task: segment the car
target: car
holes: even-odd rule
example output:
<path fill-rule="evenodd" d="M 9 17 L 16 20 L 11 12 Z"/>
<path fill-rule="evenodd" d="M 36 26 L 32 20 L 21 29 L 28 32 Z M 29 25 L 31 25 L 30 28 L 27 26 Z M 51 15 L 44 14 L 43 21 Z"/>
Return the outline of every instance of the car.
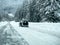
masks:
<path fill-rule="evenodd" d="M 19 26 L 24 27 L 28 27 L 29 24 L 27 20 L 23 19 L 25 20 L 21 20 L 19 24 Z"/>

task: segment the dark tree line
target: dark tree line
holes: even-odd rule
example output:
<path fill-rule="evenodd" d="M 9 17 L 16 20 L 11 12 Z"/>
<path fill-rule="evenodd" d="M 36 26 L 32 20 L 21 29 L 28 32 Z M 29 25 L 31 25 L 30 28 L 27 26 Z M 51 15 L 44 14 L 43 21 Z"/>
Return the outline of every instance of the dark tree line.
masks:
<path fill-rule="evenodd" d="M 23 18 L 24 18 L 31 22 L 42 22 L 46 21 L 51 22 L 60 22 L 60 16 L 56 13 L 59 13 L 60 11 L 59 12 L 60 8 L 59 5 L 60 7 L 60 1 L 58 0 L 26 0 L 22 3 L 24 4 L 20 7 L 22 8 L 18 8 L 15 14 L 15 19 L 19 21 Z"/>

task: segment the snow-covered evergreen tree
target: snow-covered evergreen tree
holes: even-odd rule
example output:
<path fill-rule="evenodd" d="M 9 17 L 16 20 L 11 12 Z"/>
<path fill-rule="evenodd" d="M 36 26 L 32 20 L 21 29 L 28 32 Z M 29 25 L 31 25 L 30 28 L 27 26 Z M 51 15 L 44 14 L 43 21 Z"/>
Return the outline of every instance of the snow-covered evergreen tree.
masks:
<path fill-rule="evenodd" d="M 59 15 L 57 13 L 59 13 L 60 11 L 57 10 L 60 10 L 60 1 L 59 0 L 25 0 L 19 12 L 19 14 L 20 16 L 19 16 L 21 18 L 21 16 L 23 16 L 22 18 L 27 18 L 28 17 L 29 21 L 32 21 L 32 22 L 48 21 L 49 20 L 49 22 L 56 22 L 56 20 L 57 20 L 57 22 L 60 21 Z M 51 13 L 54 12 L 54 14 Z M 58 18 L 58 19 L 55 19 L 55 18 Z M 51 20 L 54 20 L 54 21 L 51 21 Z M 53 17 L 52 15 L 54 15 Z M 50 19 L 52 19 L 50 20 Z M 55 19 L 55 20 L 54 19 Z"/>

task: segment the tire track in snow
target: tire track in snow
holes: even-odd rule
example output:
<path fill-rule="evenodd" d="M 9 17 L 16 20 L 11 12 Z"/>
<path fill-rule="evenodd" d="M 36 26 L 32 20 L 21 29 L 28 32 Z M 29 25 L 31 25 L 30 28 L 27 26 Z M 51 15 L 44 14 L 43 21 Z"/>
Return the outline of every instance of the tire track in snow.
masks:
<path fill-rule="evenodd" d="M 5 39 L 4 35 L 5 37 L 4 32 L 4 31 L 6 28 L 8 24 L 5 25 L 0 28 L 0 45 L 2 45 L 6 42 L 4 41 Z"/>
<path fill-rule="evenodd" d="M 9 27 L 10 27 L 10 29 L 14 35 L 9 38 L 12 38 L 12 40 L 15 40 L 13 38 L 17 38 L 17 41 L 19 41 L 19 45 L 29 45 L 27 41 L 25 41 L 25 39 L 15 30 L 14 27 L 12 27 L 12 25 L 9 23 Z M 18 42 L 15 43 L 18 45 Z M 15 41 L 16 41 L 16 40 Z"/>
<path fill-rule="evenodd" d="M 7 24 L 2 27 L 0 27 L 0 33 L 3 33 L 4 29 L 6 28 L 8 24 Z"/>

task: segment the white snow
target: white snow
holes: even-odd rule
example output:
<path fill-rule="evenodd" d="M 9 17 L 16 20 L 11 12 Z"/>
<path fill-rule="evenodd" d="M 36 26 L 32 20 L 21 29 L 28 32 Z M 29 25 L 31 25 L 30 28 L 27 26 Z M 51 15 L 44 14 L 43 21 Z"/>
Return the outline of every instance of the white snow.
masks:
<path fill-rule="evenodd" d="M 13 17 L 15 16 L 11 13 L 7 15 L 11 16 L 9 17 Z"/>
<path fill-rule="evenodd" d="M 1 27 L 7 24 L 9 22 L 5 21 L 4 22 L 0 22 L 0 27 Z"/>
<path fill-rule="evenodd" d="M 31 45 L 60 45 L 60 30 L 59 26 L 60 28 L 60 23 L 29 23 L 29 27 L 28 28 L 26 27 L 19 27 L 19 22 L 17 22 L 17 23 L 13 21 L 9 23 L 11 23 L 11 24 L 14 28 L 15 29 L 19 32 L 17 33 L 19 33 L 23 36 L 21 37 L 25 37 L 23 38 Z"/>

